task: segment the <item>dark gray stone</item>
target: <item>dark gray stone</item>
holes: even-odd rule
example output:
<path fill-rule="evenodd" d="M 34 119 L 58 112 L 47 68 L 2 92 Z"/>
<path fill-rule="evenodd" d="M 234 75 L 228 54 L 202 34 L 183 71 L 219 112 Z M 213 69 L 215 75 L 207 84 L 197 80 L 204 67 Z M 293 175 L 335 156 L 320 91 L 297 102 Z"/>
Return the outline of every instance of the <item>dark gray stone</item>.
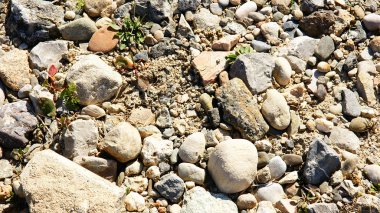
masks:
<path fill-rule="evenodd" d="M 304 12 L 305 14 L 309 14 L 319 9 L 320 8 L 324 7 L 324 0 L 303 0 L 300 7 L 303 13 Z"/>
<path fill-rule="evenodd" d="M 61 26 L 60 27 L 59 29 L 62 35 L 62 36 L 65 40 L 76 41 L 89 41 L 93 34 L 98 30 L 96 26 L 94 21 L 93 21 L 89 18 L 84 17 L 84 18 L 77 19 L 66 24 Z"/>
<path fill-rule="evenodd" d="M 339 213 L 339 210 L 336 204 L 334 203 L 315 203 L 307 206 L 307 212 L 310 213 Z"/>
<path fill-rule="evenodd" d="M 63 7 L 55 5 L 51 2 L 47 1 L 35 0 L 12 0 L 10 4 L 10 14 L 7 23 L 7 30 L 10 34 L 18 37 L 29 45 L 33 46 L 39 42 L 54 39 L 60 36 L 57 26 L 63 22 L 64 14 Z"/>
<path fill-rule="evenodd" d="M 174 54 L 175 52 L 179 47 L 175 45 L 171 45 L 168 40 L 161 42 L 153 46 L 149 53 L 149 55 L 153 58 L 158 58 L 162 56 L 166 56 Z"/>
<path fill-rule="evenodd" d="M 350 52 L 352 53 L 349 53 L 343 65 L 342 70 L 342 71 L 347 72 L 351 70 L 355 67 L 358 62 L 358 60 L 357 56 L 355 52 Z"/>
<path fill-rule="evenodd" d="M 270 54 L 266 53 L 254 53 L 248 54 L 240 55 L 231 67 L 229 75 L 230 73 L 231 79 L 236 77 L 242 79 L 246 85 L 250 90 L 252 94 L 256 94 L 264 92 L 272 86 L 272 73 L 275 66 L 275 60 Z"/>
<path fill-rule="evenodd" d="M 178 8 L 181 12 L 190 11 L 188 10 L 192 11 L 196 10 L 199 5 L 200 5 L 201 1 L 202 0 L 178 0 Z"/>
<path fill-rule="evenodd" d="M 271 49 L 271 45 L 270 45 L 265 42 L 256 40 L 252 40 L 252 43 L 251 44 L 254 49 L 258 52 L 269 52 Z"/>
<path fill-rule="evenodd" d="M 308 183 L 314 185 L 319 185 L 323 182 L 328 180 L 334 172 L 340 169 L 341 163 L 338 154 L 323 141 L 319 139 L 315 139 L 310 145 L 309 149 L 307 153 L 307 156 L 304 168 L 303 174 L 307 182 Z"/>
<path fill-rule="evenodd" d="M 344 89 L 342 92 L 342 99 L 343 97 L 342 105 L 342 109 L 344 114 L 352 117 L 356 117 L 360 116 L 361 112 L 361 107 L 358 100 L 355 95 L 352 91 L 348 89 Z"/>
<path fill-rule="evenodd" d="M 332 53 L 334 52 L 335 48 L 334 42 L 332 38 L 329 36 L 325 36 L 321 38 L 317 46 L 315 52 L 315 56 L 316 54 L 317 58 L 323 61 L 329 58 Z"/>
<path fill-rule="evenodd" d="M 12 103 L 6 104 L 0 109 L 0 145 L 6 148 L 10 148 L 10 149 L 23 147 L 27 145 L 29 137 L 33 130 L 37 127 L 38 121 L 34 114 L 30 105 L 25 101 L 20 101 Z"/>
<path fill-rule="evenodd" d="M 160 179 L 154 186 L 161 195 L 167 199 L 168 199 L 173 203 L 178 203 L 182 196 L 185 190 L 184 183 L 184 181 L 179 177 L 175 174 L 171 173 L 163 176 Z"/>
<path fill-rule="evenodd" d="M 258 140 L 265 136 L 266 132 L 269 130 L 269 126 L 265 121 L 261 113 L 260 113 L 256 98 L 252 95 L 241 79 L 234 78 L 225 85 L 219 88 L 216 92 L 216 96 L 220 103 L 222 108 L 224 121 L 230 124 L 240 132 L 243 137 L 249 140 L 254 141 Z"/>
<path fill-rule="evenodd" d="M 144 19 L 158 23 L 164 20 L 168 20 L 172 18 L 173 14 L 170 1 L 168 0 L 136 0 L 135 3 L 135 7 L 130 11 L 141 17 L 144 17 Z"/>

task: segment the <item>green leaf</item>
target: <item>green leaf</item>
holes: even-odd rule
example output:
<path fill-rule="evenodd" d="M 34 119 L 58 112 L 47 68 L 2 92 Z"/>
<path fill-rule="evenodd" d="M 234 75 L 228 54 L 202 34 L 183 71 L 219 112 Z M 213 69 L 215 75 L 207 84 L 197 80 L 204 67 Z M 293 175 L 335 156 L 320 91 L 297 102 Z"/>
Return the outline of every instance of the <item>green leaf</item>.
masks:
<path fill-rule="evenodd" d="M 38 99 L 38 104 L 43 114 L 43 115 L 48 116 L 54 118 L 56 115 L 56 110 L 55 103 L 51 99 L 44 97 L 42 97 Z"/>
<path fill-rule="evenodd" d="M 117 31 L 121 30 L 121 27 L 114 23 L 113 22 L 110 26 L 112 29 Z M 118 32 L 118 34 L 119 34 L 119 33 Z"/>

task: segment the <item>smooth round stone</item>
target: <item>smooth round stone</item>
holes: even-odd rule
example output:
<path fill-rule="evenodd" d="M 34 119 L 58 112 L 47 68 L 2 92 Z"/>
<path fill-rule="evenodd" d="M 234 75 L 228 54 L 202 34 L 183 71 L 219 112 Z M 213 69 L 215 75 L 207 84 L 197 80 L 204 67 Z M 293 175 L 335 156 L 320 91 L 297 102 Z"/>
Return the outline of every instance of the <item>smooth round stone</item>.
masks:
<path fill-rule="evenodd" d="M 375 52 L 380 52 L 380 36 L 378 36 L 373 39 L 371 41 L 369 45 L 372 51 Z"/>
<path fill-rule="evenodd" d="M 357 117 L 357 118 L 352 119 L 349 126 L 349 129 L 354 132 L 366 132 L 368 130 L 368 126 L 369 122 L 367 119 L 361 117 Z"/>
<path fill-rule="evenodd" d="M 375 31 L 380 29 L 380 15 L 372 13 L 367 15 L 363 18 L 364 27 L 365 26 L 368 30 L 372 31 Z"/>
<path fill-rule="evenodd" d="M 249 193 L 248 194 L 244 194 L 240 195 L 237 199 L 237 205 L 239 209 L 250 209 L 254 208 L 257 204 L 257 201 L 254 195 Z"/>
<path fill-rule="evenodd" d="M 286 198 L 286 196 L 281 185 L 277 183 L 270 183 L 263 187 L 261 187 L 257 190 L 256 197 L 261 201 L 270 201 L 273 203 L 275 203 L 282 199 Z"/>
<path fill-rule="evenodd" d="M 182 144 L 179 149 L 179 155 L 182 160 L 189 163 L 196 163 L 203 155 L 205 150 L 206 142 L 205 136 L 202 132 L 198 132 L 192 134 L 188 136 Z"/>
<path fill-rule="evenodd" d="M 210 9 L 211 13 L 213 13 L 215 15 L 222 15 L 223 11 L 222 7 L 217 3 L 214 3 L 210 4 Z"/>
<path fill-rule="evenodd" d="M 105 26 L 107 27 L 103 27 L 95 32 L 91 38 L 88 46 L 89 50 L 95 52 L 101 52 L 105 53 L 110 51 L 114 49 L 118 43 L 118 39 L 114 38 L 117 32 L 115 31 L 110 30 L 109 27 Z"/>
<path fill-rule="evenodd" d="M 327 133 L 331 132 L 331 131 L 334 126 L 333 122 L 327 120 L 322 118 L 317 118 L 315 121 L 316 126 L 317 130 L 319 130 L 321 132 Z"/>
<path fill-rule="evenodd" d="M 292 14 L 295 20 L 301 20 L 303 17 L 303 12 L 301 10 L 297 9 L 295 10 L 294 10 Z"/>
<path fill-rule="evenodd" d="M 331 71 L 331 69 L 330 65 L 326 62 L 319 62 L 317 66 L 317 70 L 321 72 L 326 73 L 330 71 Z"/>
<path fill-rule="evenodd" d="M 287 164 L 285 165 L 292 166 L 296 166 L 302 164 L 303 162 L 302 156 L 294 154 L 286 154 L 282 156 L 283 161 Z"/>
<path fill-rule="evenodd" d="M 264 117 L 272 127 L 278 130 L 283 130 L 287 128 L 289 126 L 291 118 L 290 113 L 290 109 L 283 95 L 276 90 L 274 89 L 269 89 L 267 92 L 265 101 L 263 103 L 261 111 Z"/>
<path fill-rule="evenodd" d="M 370 180 L 373 184 L 377 184 L 380 183 L 380 166 L 375 164 L 371 165 L 368 165 L 364 167 L 364 172 L 366 175 Z"/>
<path fill-rule="evenodd" d="M 271 176 L 273 179 L 277 179 L 281 177 L 285 174 L 286 170 L 287 167 L 285 162 L 284 162 L 280 156 L 275 156 L 277 157 L 272 158 L 269 162 L 268 166 L 270 170 Z"/>
<path fill-rule="evenodd" d="M 74 11 L 66 11 L 65 15 L 64 16 L 65 19 L 68 20 L 74 20 L 76 15 Z"/>
<path fill-rule="evenodd" d="M 264 42 L 256 40 L 252 40 L 252 43 L 251 44 L 254 49 L 258 52 L 269 52 L 271 48 L 271 45 L 268 44 Z"/>
<path fill-rule="evenodd" d="M 214 151 L 210 155 L 208 163 L 208 170 L 217 186 L 220 191 L 224 193 L 234 193 L 242 191 L 246 189 L 250 186 L 254 179 L 256 174 L 258 160 L 256 147 L 249 141 L 244 139 L 231 139 L 222 142 L 216 146 Z"/>
<path fill-rule="evenodd" d="M 161 41 L 164 37 L 164 33 L 160 30 L 156 30 L 153 35 L 154 37 L 157 41 Z"/>
<path fill-rule="evenodd" d="M 106 114 L 105 110 L 99 107 L 100 106 L 93 105 L 89 105 L 83 108 L 81 113 L 85 115 L 88 115 L 95 118 L 99 118 L 105 116 Z"/>
<path fill-rule="evenodd" d="M 249 13 L 251 12 L 255 12 L 257 10 L 257 6 L 255 2 L 251 1 L 245 3 L 236 10 L 235 16 L 239 19 L 247 18 Z"/>
<path fill-rule="evenodd" d="M 219 0 L 218 3 L 223 7 L 227 7 L 228 6 L 230 1 L 228 0 Z"/>
<path fill-rule="evenodd" d="M 291 80 L 292 69 L 290 64 L 289 63 L 286 59 L 282 57 L 278 57 L 275 61 L 275 68 L 273 72 L 273 75 L 277 83 L 278 83 L 283 86 L 285 86 L 289 84 Z"/>

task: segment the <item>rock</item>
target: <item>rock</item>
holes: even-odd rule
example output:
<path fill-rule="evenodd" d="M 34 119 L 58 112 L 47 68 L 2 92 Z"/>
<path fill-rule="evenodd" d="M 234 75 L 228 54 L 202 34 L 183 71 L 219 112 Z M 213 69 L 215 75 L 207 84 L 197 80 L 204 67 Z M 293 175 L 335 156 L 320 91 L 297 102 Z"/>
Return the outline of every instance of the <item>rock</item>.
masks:
<path fill-rule="evenodd" d="M 214 42 L 212 46 L 212 49 L 216 51 L 230 51 L 238 42 L 240 38 L 240 35 L 229 35 L 224 37 Z"/>
<path fill-rule="evenodd" d="M 374 89 L 373 78 L 368 72 L 364 71 L 359 71 L 357 75 L 357 80 L 356 85 L 359 93 L 362 98 L 371 105 L 375 103 L 376 103 L 377 99 L 376 98 Z"/>
<path fill-rule="evenodd" d="M 94 33 L 98 30 L 95 24 L 91 19 L 85 17 L 83 18 L 77 19 L 66 24 L 60 26 L 59 29 L 62 35 L 63 39 L 73 41 L 89 41 Z"/>
<path fill-rule="evenodd" d="M 380 199 L 377 197 L 373 195 L 364 194 L 364 195 L 359 197 L 356 201 L 356 205 L 358 212 L 380 212 Z"/>
<path fill-rule="evenodd" d="M 158 166 L 153 166 L 149 167 L 146 171 L 146 177 L 153 180 L 154 181 L 158 181 L 159 177 L 160 179 L 161 174 L 160 170 Z"/>
<path fill-rule="evenodd" d="M 76 11 L 71 11 L 69 10 L 65 12 L 64 17 L 65 20 L 74 20 L 76 15 L 75 12 Z"/>
<path fill-rule="evenodd" d="M 303 60 L 298 58 L 298 57 L 293 56 L 289 55 L 290 56 L 285 56 L 285 57 L 288 61 L 292 69 L 293 70 L 297 73 L 301 73 L 305 72 L 307 64 L 306 61 Z"/>
<path fill-rule="evenodd" d="M 303 174 L 306 180 L 310 184 L 315 185 L 319 185 L 323 182 L 328 180 L 335 171 L 339 170 L 341 165 L 339 157 L 337 153 L 331 148 L 321 140 L 315 139 L 310 145 L 310 147 L 308 151 L 304 169 Z"/>
<path fill-rule="evenodd" d="M 59 31 L 57 27 L 60 23 L 63 23 L 64 11 L 63 7 L 56 5 L 49 1 L 31 0 L 15 0 L 11 2 L 9 12 L 9 17 L 7 21 L 7 32 L 20 38 L 28 44 L 28 45 L 33 46 L 39 42 L 54 39 L 60 36 Z"/>
<path fill-rule="evenodd" d="M 323 118 L 318 118 L 315 120 L 315 124 L 318 131 L 326 133 L 332 132 L 330 131 L 333 129 L 334 125 L 334 123 Z"/>
<path fill-rule="evenodd" d="M 275 60 L 270 54 L 266 53 L 254 53 L 248 54 L 240 55 L 231 67 L 229 73 L 232 78 L 236 77 L 242 79 L 247 86 L 253 94 L 256 94 L 264 92 L 267 89 L 271 87 L 272 83 L 271 84 L 272 73 L 275 66 Z"/>
<path fill-rule="evenodd" d="M 141 212 L 146 208 L 145 205 L 145 201 L 144 197 L 139 194 L 135 192 L 130 192 L 125 198 L 125 202 L 126 208 L 128 211 L 137 212 L 135 211 Z"/>
<path fill-rule="evenodd" d="M 206 112 L 213 109 L 213 105 L 212 102 L 213 100 L 209 94 L 205 93 L 204 93 L 199 97 L 199 101 L 203 108 Z"/>
<path fill-rule="evenodd" d="M 0 109 L 0 144 L 2 147 L 11 149 L 16 148 L 25 147 L 29 141 L 28 139 L 37 126 L 38 121 L 34 114 L 30 105 L 25 101 L 20 101 L 16 102 L 10 103 L 3 105 Z"/>
<path fill-rule="evenodd" d="M 294 200 L 288 199 L 283 199 L 279 201 L 275 204 L 275 207 L 281 211 L 283 213 L 293 213 L 297 212 L 297 204 Z"/>
<path fill-rule="evenodd" d="M 29 71 L 30 71 L 28 59 L 28 52 L 24 50 L 14 49 L 8 52 L 7 52 L 0 56 L 0 78 L 3 83 L 9 88 L 14 91 L 18 91 L 24 86 L 30 83 L 30 76 Z"/>
<path fill-rule="evenodd" d="M 221 212 L 238 213 L 238 209 L 235 203 L 227 196 L 223 194 L 211 194 L 202 187 L 195 187 L 184 194 L 184 200 L 181 212 L 182 213 L 208 212 Z"/>
<path fill-rule="evenodd" d="M 294 56 L 305 61 L 306 61 L 314 54 L 316 46 L 317 46 L 318 42 L 318 40 L 307 36 L 299 36 L 301 37 L 297 37 L 290 41 L 286 48 L 288 53 L 288 55 Z"/>
<path fill-rule="evenodd" d="M 326 73 L 331 71 L 331 67 L 330 66 L 327 62 L 326 62 L 323 61 L 319 62 L 317 66 L 317 70 L 322 73 Z"/>
<path fill-rule="evenodd" d="M 328 59 L 335 49 L 335 47 L 333 39 L 329 36 L 325 36 L 321 38 L 315 50 L 315 54 L 319 60 L 323 60 L 321 61 Z"/>
<path fill-rule="evenodd" d="M 258 105 L 256 99 L 252 95 L 244 84 L 242 80 L 236 78 L 229 81 L 228 83 L 217 89 L 216 94 L 217 99 L 220 101 L 222 107 L 223 113 L 223 117 L 224 121 L 232 125 L 242 134 L 243 138 L 254 141 L 261 139 L 266 133 L 269 129 L 269 127 L 266 123 L 259 110 Z"/>
<path fill-rule="evenodd" d="M 285 174 L 286 170 L 286 163 L 282 160 L 280 156 L 276 156 L 270 160 L 268 164 L 268 168 L 270 169 L 271 176 L 273 179 L 277 179 L 281 177 Z"/>
<path fill-rule="evenodd" d="M 337 17 L 332 11 L 328 11 L 322 10 L 324 11 L 317 11 L 308 16 L 304 17 L 300 22 L 300 26 L 299 24 L 300 29 L 304 31 L 306 35 L 313 37 L 319 37 L 324 34 L 327 35 L 331 33 L 333 29 L 333 27 L 338 18 Z M 317 0 L 320 1 L 322 0 Z"/>
<path fill-rule="evenodd" d="M 222 15 L 223 13 L 223 8 L 217 3 L 211 3 L 210 5 L 210 9 L 211 13 L 213 13 L 215 15 Z"/>
<path fill-rule="evenodd" d="M 178 24 L 177 31 L 177 35 L 175 35 L 179 38 L 192 38 L 194 37 L 194 33 L 191 27 L 187 21 L 186 20 L 184 15 L 182 13 L 181 15 Z"/>
<path fill-rule="evenodd" d="M 257 183 L 264 184 L 268 183 L 272 178 L 271 178 L 269 166 L 268 168 L 267 166 L 261 169 L 257 172 L 257 176 L 256 179 Z M 258 168 L 260 168 L 259 166 Z"/>
<path fill-rule="evenodd" d="M 322 0 L 304 0 L 306 1 L 302 1 L 301 5 L 300 9 L 301 7 L 302 12 L 306 13 L 304 14 L 309 14 L 319 9 L 324 7 L 324 1 Z"/>
<path fill-rule="evenodd" d="M 4 104 L 6 96 L 6 90 L 5 86 L 2 82 L 1 80 L 0 83 L 0 109 Z"/>
<path fill-rule="evenodd" d="M 356 117 L 360 116 L 361 108 L 360 104 L 355 95 L 352 91 L 348 89 L 344 89 L 343 91 L 342 89 L 342 99 L 343 97 L 342 105 L 342 109 L 344 114 L 352 117 Z"/>
<path fill-rule="evenodd" d="M 199 5 L 200 5 L 201 1 L 202 0 L 179 0 L 178 3 L 178 9 L 182 12 L 188 11 L 188 10 L 192 11 L 196 10 Z"/>
<path fill-rule="evenodd" d="M 258 155 L 258 169 L 265 167 L 268 163 L 269 163 L 270 159 L 269 155 L 265 152 L 259 152 Z"/>
<path fill-rule="evenodd" d="M 162 140 L 161 136 L 159 135 L 151 135 L 153 136 L 146 137 L 143 142 L 143 147 L 141 151 L 143 162 L 145 166 L 152 166 L 157 165 L 161 162 L 169 161 L 171 155 L 173 151 L 173 144 L 171 141 L 167 140 Z"/>
<path fill-rule="evenodd" d="M 280 43 L 280 40 L 278 39 L 281 27 L 275 22 L 267 22 L 269 23 L 265 23 L 260 26 L 261 32 L 264 36 L 266 38 L 267 42 L 271 44 L 276 45 Z"/>
<path fill-rule="evenodd" d="M 252 40 L 251 46 L 253 47 L 256 52 L 269 52 L 271 50 L 271 46 L 265 42 L 257 40 Z"/>
<path fill-rule="evenodd" d="M 349 129 L 354 132 L 358 132 L 359 133 L 368 131 L 369 123 L 370 122 L 366 119 L 361 117 L 357 117 L 357 118 L 352 119 L 349 126 Z"/>
<path fill-rule="evenodd" d="M 216 79 L 219 74 L 220 73 L 227 68 L 228 64 L 226 59 L 225 57 L 231 52 L 221 52 L 223 51 L 218 52 L 204 51 L 193 60 L 192 63 L 194 67 L 199 73 L 202 79 L 204 85 L 205 84 L 214 83 Z"/>
<path fill-rule="evenodd" d="M 11 164 L 10 164 L 8 160 L 2 159 L 0 161 L 0 180 L 2 180 L 6 178 L 9 178 L 13 176 L 13 168 Z"/>
<path fill-rule="evenodd" d="M 120 162 L 124 163 L 134 159 L 138 157 L 141 151 L 142 147 L 141 138 L 139 133 L 137 129 L 127 122 L 121 122 L 116 126 L 109 132 L 105 134 L 104 141 L 101 145 L 101 150 L 105 151 L 116 159 Z"/>
<path fill-rule="evenodd" d="M 111 51 L 115 48 L 118 43 L 118 40 L 115 36 L 117 32 L 113 30 L 108 26 L 105 26 L 96 31 L 92 36 L 89 42 L 89 43 L 88 47 L 90 51 L 106 53 Z"/>
<path fill-rule="evenodd" d="M 290 109 L 285 99 L 282 94 L 280 94 L 277 90 L 273 89 L 267 91 L 266 98 L 263 103 L 261 111 L 264 117 L 272 127 L 279 130 L 283 130 L 287 128 L 289 126 L 290 122 Z"/>
<path fill-rule="evenodd" d="M 248 15 L 249 18 L 256 22 L 260 22 L 265 20 L 266 18 L 267 17 L 263 14 L 259 12 L 250 12 Z"/>
<path fill-rule="evenodd" d="M 307 207 L 307 211 L 311 213 L 338 213 L 340 212 L 336 204 L 334 203 L 315 203 L 313 204 L 309 204 Z"/>
<path fill-rule="evenodd" d="M 89 105 L 83 108 L 82 109 L 81 113 L 87 115 L 88 115 L 95 118 L 100 118 L 106 115 L 106 114 L 105 110 L 95 105 Z"/>
<path fill-rule="evenodd" d="M 87 14 L 91 17 L 96 18 L 102 15 L 103 16 L 104 16 L 110 13 L 106 10 L 111 10 L 113 13 L 112 6 L 112 0 L 85 0 L 84 9 Z"/>
<path fill-rule="evenodd" d="M 189 163 L 180 163 L 178 166 L 178 173 L 179 177 L 185 181 L 192 181 L 196 183 L 196 184 L 203 185 L 205 180 L 205 176 L 206 174 L 204 169 L 198 167 L 193 164 Z"/>
<path fill-rule="evenodd" d="M 346 129 L 338 127 L 334 127 L 332 130 L 329 138 L 331 142 L 340 148 L 349 151 L 354 152 L 354 153 L 359 150 L 360 146 L 361 143 L 359 138 L 352 132 Z"/>
<path fill-rule="evenodd" d="M 144 108 L 136 108 L 131 111 L 131 114 L 129 118 L 128 117 L 128 122 L 135 126 L 140 127 L 142 127 L 150 125 L 155 123 L 155 116 L 150 109 Z"/>
<path fill-rule="evenodd" d="M 96 151 L 96 147 L 99 139 L 99 134 L 97 126 L 93 120 L 79 120 L 81 119 L 71 122 L 64 134 L 64 146 L 63 155 L 68 158 L 71 159 L 77 156 L 88 156 L 92 152 Z"/>
<path fill-rule="evenodd" d="M 179 149 L 179 155 L 182 160 L 189 163 L 195 163 L 199 161 L 203 156 L 204 150 L 205 152 L 206 140 L 204 135 L 202 132 L 198 132 L 192 134 L 188 136 L 182 144 Z"/>
<path fill-rule="evenodd" d="M 170 173 L 161 177 L 159 181 L 155 183 L 155 185 L 154 186 L 161 195 L 172 202 L 173 203 L 178 203 L 182 196 L 185 190 L 185 188 L 184 183 L 182 179 L 176 175 L 172 173 Z"/>
<path fill-rule="evenodd" d="M 123 185 L 129 187 L 131 192 L 132 191 L 139 193 L 142 193 L 147 190 L 149 183 L 148 179 L 140 175 L 141 176 L 127 177 L 126 177 L 124 182 Z"/>
<path fill-rule="evenodd" d="M 256 211 L 256 213 L 275 213 L 277 212 L 275 208 L 273 207 L 272 202 L 268 201 L 262 201 L 258 203 L 258 207 Z"/>
<path fill-rule="evenodd" d="M 162 21 L 172 19 L 173 13 L 172 5 L 169 1 L 155 0 L 137 0 L 130 11 L 134 13 L 134 15 L 136 15 L 140 17 L 145 17 L 147 21 L 151 21 L 156 23 L 160 23 Z"/>
<path fill-rule="evenodd" d="M 273 203 L 275 203 L 282 199 L 286 198 L 286 196 L 281 185 L 277 183 L 270 183 L 266 185 L 261 187 L 260 186 L 256 193 L 256 197 L 257 197 L 259 201 L 269 201 Z"/>
<path fill-rule="evenodd" d="M 243 194 L 238 197 L 236 202 L 239 209 L 252 209 L 257 206 L 257 201 L 254 195 L 250 193 L 246 193 L 248 194 Z"/>
<path fill-rule="evenodd" d="M 280 179 L 278 183 L 282 185 L 288 184 L 292 184 L 296 182 L 297 181 L 299 177 L 298 176 L 298 171 L 295 171 L 288 173 L 286 176 L 281 179 Z"/>
<path fill-rule="evenodd" d="M 29 96 L 29 97 L 33 105 L 35 113 L 39 114 L 40 115 L 46 115 L 53 112 L 54 115 L 54 109 L 52 110 L 44 110 L 44 108 L 46 104 L 47 101 L 50 101 L 50 103 L 54 103 L 54 95 L 50 93 L 48 89 L 39 85 L 37 85 L 30 91 Z"/>
<path fill-rule="evenodd" d="M 363 18 L 363 23 L 366 28 L 370 31 L 375 31 L 380 30 L 380 15 L 373 13 L 371 13 L 367 15 Z"/>
<path fill-rule="evenodd" d="M 114 96 L 122 85 L 122 79 L 120 74 L 115 71 L 96 55 L 84 55 L 78 57 L 78 61 L 69 69 L 67 74 L 66 81 L 69 83 L 76 83 L 77 93 L 80 100 L 80 104 L 85 105 L 90 105 L 104 102 Z"/>
<path fill-rule="evenodd" d="M 117 163 L 116 161 L 92 156 L 78 156 L 73 159 L 74 162 L 106 179 L 110 181 L 115 181 L 116 179 L 117 167 Z"/>
<path fill-rule="evenodd" d="M 234 193 L 239 192 L 248 188 L 253 181 L 255 177 L 257 168 L 257 161 L 258 163 L 257 152 L 255 146 L 249 141 L 242 139 L 231 139 L 222 142 L 217 145 L 214 150 L 210 155 L 208 163 L 208 170 L 210 173 L 219 190 L 225 193 Z"/>
<path fill-rule="evenodd" d="M 205 8 L 201 8 L 194 16 L 194 19 L 193 24 L 195 28 L 196 29 L 200 30 L 213 29 L 218 27 L 220 22 L 220 18 L 217 16 L 212 14 L 209 10 Z"/>
<path fill-rule="evenodd" d="M 51 41 L 41 42 L 37 45 L 31 50 L 29 58 L 31 63 L 31 67 L 39 70 L 44 71 L 49 68 L 52 65 L 56 66 L 58 69 L 61 65 L 60 60 L 62 59 L 63 55 L 67 53 L 68 51 L 68 42 L 66 41 L 61 40 L 57 40 L 55 41 Z"/>
<path fill-rule="evenodd" d="M 276 81 L 278 83 L 283 86 L 285 86 L 289 84 L 291 80 L 292 69 L 289 63 L 286 59 L 282 57 L 278 57 L 275 61 L 275 67 L 272 74 Z"/>
<path fill-rule="evenodd" d="M 128 176 L 138 175 L 142 172 L 144 165 L 137 159 L 138 160 L 131 161 L 128 163 L 125 169 L 125 175 Z"/>
<path fill-rule="evenodd" d="M 251 1 L 250 1 L 248 2 L 247 2 L 242 5 L 236 10 L 235 15 L 237 19 L 242 19 L 247 18 L 249 13 L 251 12 L 255 12 L 257 10 L 257 6 L 255 2 Z"/>
<path fill-rule="evenodd" d="M 372 51 L 376 53 L 376 52 L 380 52 L 380 36 L 376 36 L 376 37 L 372 39 L 369 45 Z"/>
<path fill-rule="evenodd" d="M 295 166 L 299 165 L 303 163 L 303 160 L 301 156 L 300 155 L 292 154 L 286 154 L 282 156 L 283 161 L 287 164 L 285 165 L 291 166 Z"/>
<path fill-rule="evenodd" d="M 62 156 L 50 150 L 45 150 L 36 153 L 23 170 L 20 177 L 20 181 L 23 190 L 26 196 L 26 200 L 29 206 L 30 212 L 69 212 L 73 210 L 80 212 L 86 211 L 97 212 L 119 212 L 124 209 L 123 198 L 125 191 L 106 180 Z M 40 202 L 35 202 L 36 199 Z"/>
<path fill-rule="evenodd" d="M 369 165 L 365 166 L 363 170 L 366 175 L 373 184 L 379 184 L 380 182 L 380 166 L 375 164 L 371 164 L 373 165 Z"/>

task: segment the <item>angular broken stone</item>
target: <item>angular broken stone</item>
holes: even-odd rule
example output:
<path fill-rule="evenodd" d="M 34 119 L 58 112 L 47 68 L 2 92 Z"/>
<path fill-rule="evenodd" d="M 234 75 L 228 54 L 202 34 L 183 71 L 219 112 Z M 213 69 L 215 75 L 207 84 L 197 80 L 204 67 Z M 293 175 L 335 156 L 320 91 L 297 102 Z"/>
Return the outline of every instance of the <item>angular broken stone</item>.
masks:
<path fill-rule="evenodd" d="M 266 133 L 269 129 L 268 125 L 260 112 L 259 107 L 255 98 L 250 92 L 241 79 L 234 78 L 225 85 L 219 88 L 216 92 L 216 97 L 220 102 L 222 106 L 223 112 L 223 117 L 224 121 L 232 125 L 241 133 L 243 137 L 249 140 L 254 141 L 261 139 Z"/>
<path fill-rule="evenodd" d="M 364 100 L 370 104 L 372 104 L 376 103 L 376 99 L 374 87 L 373 78 L 368 72 L 364 71 L 359 71 L 357 77 L 357 84 L 356 84 L 358 91 L 360 95 Z"/>
<path fill-rule="evenodd" d="M 215 82 L 216 78 L 217 78 L 219 73 L 226 69 L 228 64 L 226 59 L 225 57 L 231 52 L 218 52 L 204 51 L 192 61 L 194 67 L 199 73 L 201 77 L 204 84 L 207 84 Z"/>
<path fill-rule="evenodd" d="M 212 49 L 218 51 L 230 51 L 238 42 L 240 38 L 240 37 L 239 33 L 238 35 L 229 35 L 222 38 L 214 42 L 212 46 Z"/>
<path fill-rule="evenodd" d="M 272 73 L 275 66 L 275 62 L 274 57 L 267 53 L 254 53 L 252 54 L 248 54 L 240 55 L 231 67 L 230 74 L 231 78 L 237 77 L 243 80 L 246 85 L 252 93 L 252 94 L 256 94 L 261 93 L 272 86 Z"/>
<path fill-rule="evenodd" d="M 12 149 L 26 146 L 28 142 L 28 138 L 34 129 L 37 127 L 38 121 L 33 113 L 32 108 L 26 101 L 19 101 L 13 103 L 5 104 L 0 110 L 0 145 L 6 148 Z"/>
<path fill-rule="evenodd" d="M 17 91 L 30 82 L 29 75 L 30 77 L 29 71 L 30 71 L 28 59 L 28 52 L 24 50 L 14 49 L 8 52 L 7 52 L 0 56 L 0 77 L 2 82 L 13 91 Z"/>
<path fill-rule="evenodd" d="M 96 213 L 111 212 L 121 212 L 125 209 L 123 200 L 124 200 L 125 191 L 108 181 L 51 150 L 46 150 L 37 152 L 21 173 L 20 178 L 20 182 L 28 203 L 30 212 L 92 212 Z"/>

